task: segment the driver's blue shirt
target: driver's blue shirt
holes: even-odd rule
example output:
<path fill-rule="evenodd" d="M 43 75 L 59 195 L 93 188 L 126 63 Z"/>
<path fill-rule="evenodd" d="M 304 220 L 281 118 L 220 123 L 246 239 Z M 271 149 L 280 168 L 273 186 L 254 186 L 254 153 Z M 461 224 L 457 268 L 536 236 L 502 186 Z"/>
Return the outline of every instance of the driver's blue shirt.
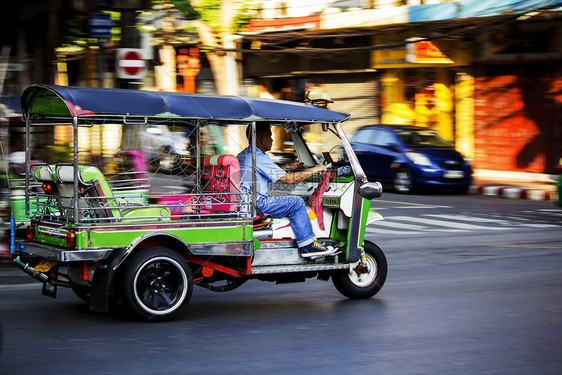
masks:
<path fill-rule="evenodd" d="M 277 182 L 281 178 L 287 173 L 277 166 L 266 153 L 262 152 L 260 149 L 256 149 L 256 181 L 257 187 L 256 191 L 258 195 L 256 205 L 262 212 L 270 215 L 275 218 L 288 217 L 299 249 L 307 246 L 314 242 L 315 236 L 305 203 L 301 197 L 289 195 L 285 196 L 282 195 L 268 196 L 269 184 Z M 242 190 L 249 191 L 252 185 L 252 160 L 251 147 L 249 146 L 237 155 L 240 166 L 240 177 Z"/>
<path fill-rule="evenodd" d="M 258 148 L 256 148 L 256 174 L 257 194 L 261 196 L 266 196 L 269 188 L 269 182 L 274 183 L 287 174 L 284 171 L 271 160 L 270 156 L 262 151 Z M 252 185 L 252 159 L 251 146 L 249 146 L 240 152 L 237 156 L 240 166 L 240 179 L 241 185 L 244 190 L 249 191 Z"/>

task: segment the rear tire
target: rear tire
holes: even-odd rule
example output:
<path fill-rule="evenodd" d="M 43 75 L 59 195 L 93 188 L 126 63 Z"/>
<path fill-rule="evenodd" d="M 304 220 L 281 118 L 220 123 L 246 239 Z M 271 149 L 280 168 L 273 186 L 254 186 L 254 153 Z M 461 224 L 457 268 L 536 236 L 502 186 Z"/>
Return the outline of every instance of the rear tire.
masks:
<path fill-rule="evenodd" d="M 167 248 L 154 247 L 141 250 L 135 254 L 127 261 L 123 275 L 122 290 L 124 301 L 129 310 L 142 320 L 162 321 L 172 319 L 181 313 L 188 304 L 192 293 L 193 283 L 190 269 L 185 259 L 175 252 Z"/>
<path fill-rule="evenodd" d="M 90 301 L 91 292 L 91 288 L 84 287 L 82 286 L 77 286 L 75 285 L 71 287 L 75 295 L 83 301 L 87 303 L 91 302 Z"/>
<path fill-rule="evenodd" d="M 471 185 L 465 185 L 467 186 L 458 187 L 454 189 L 454 193 L 459 194 L 467 194 L 469 190 L 470 186 Z"/>
<path fill-rule="evenodd" d="M 344 273 L 340 273 L 332 275 L 332 281 L 337 290 L 346 297 L 352 299 L 362 299 L 369 298 L 376 294 L 383 286 L 387 276 L 387 271 L 388 267 L 386 258 L 380 247 L 369 241 L 364 241 L 364 246 L 366 259 L 364 264 L 367 268 L 367 272 L 361 273 L 357 272 L 360 265 L 360 261 L 350 264 L 349 271 Z"/>

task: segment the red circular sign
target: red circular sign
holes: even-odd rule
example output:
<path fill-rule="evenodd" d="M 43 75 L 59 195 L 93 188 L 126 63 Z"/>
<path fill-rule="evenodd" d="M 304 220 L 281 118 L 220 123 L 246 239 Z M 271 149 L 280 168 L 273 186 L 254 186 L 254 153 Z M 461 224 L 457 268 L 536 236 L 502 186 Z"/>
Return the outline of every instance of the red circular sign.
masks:
<path fill-rule="evenodd" d="M 140 53 L 133 51 L 128 51 L 123 54 L 119 62 L 119 66 L 123 71 L 126 75 L 134 76 L 139 74 L 143 71 L 145 67 L 145 63 Z"/>

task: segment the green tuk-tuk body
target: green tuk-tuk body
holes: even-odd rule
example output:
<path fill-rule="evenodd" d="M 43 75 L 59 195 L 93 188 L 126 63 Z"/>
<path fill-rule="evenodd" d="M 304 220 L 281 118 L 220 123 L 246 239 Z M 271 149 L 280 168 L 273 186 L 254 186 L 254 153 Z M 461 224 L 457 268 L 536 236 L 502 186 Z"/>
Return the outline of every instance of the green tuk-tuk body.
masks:
<path fill-rule="evenodd" d="M 110 304 L 119 301 L 140 319 L 167 320 L 179 315 L 188 304 L 194 284 L 216 291 L 229 291 L 252 279 L 280 282 L 302 281 L 308 278 L 332 279 L 338 291 L 350 298 L 368 298 L 377 293 L 386 280 L 387 264 L 383 252 L 374 244 L 364 239 L 366 224 L 383 218 L 370 209 L 370 200 L 381 195 L 380 184 L 367 181 L 341 125 L 349 115 L 308 104 L 250 98 L 38 85 L 33 85 L 22 93 L 22 108 L 26 121 L 26 154 L 25 195 L 19 197 L 16 219 L 12 222 L 11 239 L 15 264 L 43 283 L 43 293 L 54 297 L 58 286 L 69 287 L 95 311 L 107 311 Z M 279 155 L 293 154 L 305 168 L 321 163 L 328 165 L 327 176 L 313 176 L 296 185 L 275 184 L 269 188 L 272 194 L 287 194 L 301 197 L 310 205 L 313 198 L 321 201 L 308 211 L 318 243 L 337 249 L 327 257 L 305 258 L 301 256 L 288 218 L 273 218 L 257 209 L 255 177 L 251 189 L 242 189 L 240 181 L 240 167 L 236 156 L 248 143 L 243 135 L 248 127 L 254 132 L 258 121 L 267 121 L 273 127 L 279 153 L 272 152 L 273 160 L 281 162 Z M 72 145 L 66 159 L 53 161 L 36 153 L 46 139 Z M 255 175 L 255 144 L 250 144 L 253 154 L 253 170 Z M 130 159 L 125 168 L 122 162 L 124 154 Z"/>

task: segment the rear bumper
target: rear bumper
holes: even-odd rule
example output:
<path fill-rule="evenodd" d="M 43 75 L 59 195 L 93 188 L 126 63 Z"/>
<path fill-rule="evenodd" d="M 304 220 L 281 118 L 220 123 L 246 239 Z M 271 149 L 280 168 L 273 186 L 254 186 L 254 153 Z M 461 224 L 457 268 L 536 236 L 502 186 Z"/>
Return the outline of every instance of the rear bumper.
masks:
<path fill-rule="evenodd" d="M 33 256 L 46 259 L 54 260 L 60 262 L 92 261 L 105 260 L 114 249 L 108 248 L 81 250 L 68 250 L 25 241 L 16 241 L 16 251 L 20 254 L 27 256 Z"/>

